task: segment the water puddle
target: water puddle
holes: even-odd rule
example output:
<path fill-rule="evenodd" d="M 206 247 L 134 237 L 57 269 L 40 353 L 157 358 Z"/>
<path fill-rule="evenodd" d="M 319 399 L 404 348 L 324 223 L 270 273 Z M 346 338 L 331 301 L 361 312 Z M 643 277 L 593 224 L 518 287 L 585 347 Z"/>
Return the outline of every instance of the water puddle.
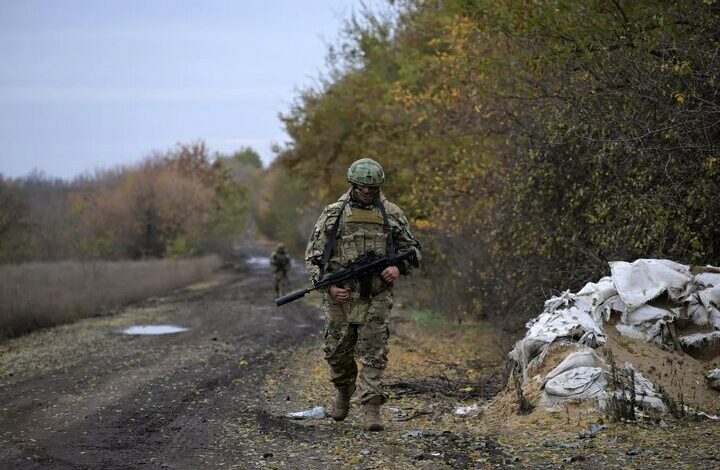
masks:
<path fill-rule="evenodd" d="M 120 331 L 122 334 L 133 335 L 157 335 L 172 334 L 186 331 L 189 329 L 173 325 L 135 325 Z"/>
<path fill-rule="evenodd" d="M 257 256 L 251 256 L 246 259 L 246 264 L 256 266 L 268 266 L 270 265 L 270 261 L 269 257 Z"/>

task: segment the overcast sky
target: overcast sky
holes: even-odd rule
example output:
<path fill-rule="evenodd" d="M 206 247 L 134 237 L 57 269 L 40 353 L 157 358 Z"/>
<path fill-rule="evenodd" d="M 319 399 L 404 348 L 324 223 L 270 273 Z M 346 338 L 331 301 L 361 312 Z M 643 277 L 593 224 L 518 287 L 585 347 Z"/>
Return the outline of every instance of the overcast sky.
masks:
<path fill-rule="evenodd" d="M 276 114 L 287 110 L 297 88 L 312 84 L 324 67 L 326 45 L 336 38 L 342 22 L 359 3 L 348 0 L 205 0 L 201 1 L 177 0 L 0 0 L 0 174 L 17 177 L 38 168 L 51 176 L 70 178 L 80 173 L 136 162 L 153 151 L 169 149 L 176 143 L 203 139 L 213 151 L 231 152 L 242 146 L 252 146 L 262 155 L 265 164 L 272 159 L 271 143 L 287 140 Z"/>

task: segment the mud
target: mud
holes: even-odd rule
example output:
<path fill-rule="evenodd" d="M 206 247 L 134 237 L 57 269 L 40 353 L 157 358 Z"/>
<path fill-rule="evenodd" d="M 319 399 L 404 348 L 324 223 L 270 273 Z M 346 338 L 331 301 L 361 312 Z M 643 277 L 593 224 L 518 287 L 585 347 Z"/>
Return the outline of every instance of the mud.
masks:
<path fill-rule="evenodd" d="M 269 419 L 259 390 L 277 353 L 318 339 L 323 324 L 317 309 L 298 303 L 277 310 L 271 303 L 272 278 L 265 266 L 253 264 L 248 269 L 221 273 L 216 281 L 182 290 L 164 298 L 150 299 L 111 318 L 97 318 L 39 332 L 0 344 L 0 460 L 2 468 L 45 469 L 88 468 L 201 468 L 226 466 L 253 467 L 263 458 L 254 441 L 245 441 L 231 430 L 238 426 L 291 428 L 293 441 L 317 439 L 280 419 Z M 137 324 L 173 324 L 189 328 L 181 333 L 156 336 L 129 336 L 117 334 L 120 329 Z M 295 271 L 293 276 L 299 285 L 301 273 Z"/>

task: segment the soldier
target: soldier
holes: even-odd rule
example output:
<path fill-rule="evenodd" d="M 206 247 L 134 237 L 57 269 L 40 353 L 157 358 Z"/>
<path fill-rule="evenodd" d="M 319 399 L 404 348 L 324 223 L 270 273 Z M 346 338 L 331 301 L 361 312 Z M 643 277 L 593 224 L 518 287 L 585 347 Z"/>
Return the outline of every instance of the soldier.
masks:
<path fill-rule="evenodd" d="M 393 283 L 401 274 L 408 275 L 414 267 L 405 261 L 397 266 L 390 266 L 381 272 L 341 285 L 332 285 L 323 295 L 323 307 L 326 318 L 324 349 L 325 358 L 330 367 L 331 379 L 336 388 L 336 399 L 330 414 L 337 422 L 347 418 L 358 372 L 357 359 L 361 365 L 359 381 L 364 414 L 363 427 L 370 432 L 383 430 L 380 418 L 380 407 L 387 399 L 382 386 L 383 372 L 387 365 L 388 342 L 388 321 L 393 302 Z M 408 221 L 400 208 L 386 199 L 379 189 L 385 178 L 381 165 L 372 159 L 364 158 L 354 162 L 348 169 L 347 180 L 352 186 L 338 201 L 325 207 L 315 226 L 306 250 L 306 267 L 314 281 L 329 273 L 333 273 L 348 267 L 360 257 L 373 251 L 380 256 L 402 250 L 413 249 L 420 260 L 420 245 L 411 232 Z"/>
<path fill-rule="evenodd" d="M 289 286 L 288 273 L 291 262 L 290 257 L 287 255 L 285 245 L 281 242 L 270 256 L 270 263 L 273 269 L 274 280 L 276 296 L 278 297 L 284 293 L 285 287 Z"/>

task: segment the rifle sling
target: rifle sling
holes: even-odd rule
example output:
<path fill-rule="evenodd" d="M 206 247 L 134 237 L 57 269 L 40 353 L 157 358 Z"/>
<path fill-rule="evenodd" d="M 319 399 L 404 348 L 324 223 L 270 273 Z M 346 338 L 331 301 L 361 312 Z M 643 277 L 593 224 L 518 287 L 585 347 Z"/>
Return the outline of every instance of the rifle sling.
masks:
<path fill-rule="evenodd" d="M 324 248 L 322 264 L 320 266 L 320 275 L 318 279 L 322 279 L 326 268 L 335 248 L 338 232 L 340 221 L 346 207 L 350 200 L 349 196 L 343 203 L 339 213 L 334 223 L 330 234 L 326 242 L 325 248 Z"/>
<path fill-rule="evenodd" d="M 377 205 L 382 215 L 383 221 L 383 229 L 387 236 L 387 253 L 389 257 L 395 257 L 395 248 L 392 233 L 386 211 L 384 205 L 378 196 Z"/>

